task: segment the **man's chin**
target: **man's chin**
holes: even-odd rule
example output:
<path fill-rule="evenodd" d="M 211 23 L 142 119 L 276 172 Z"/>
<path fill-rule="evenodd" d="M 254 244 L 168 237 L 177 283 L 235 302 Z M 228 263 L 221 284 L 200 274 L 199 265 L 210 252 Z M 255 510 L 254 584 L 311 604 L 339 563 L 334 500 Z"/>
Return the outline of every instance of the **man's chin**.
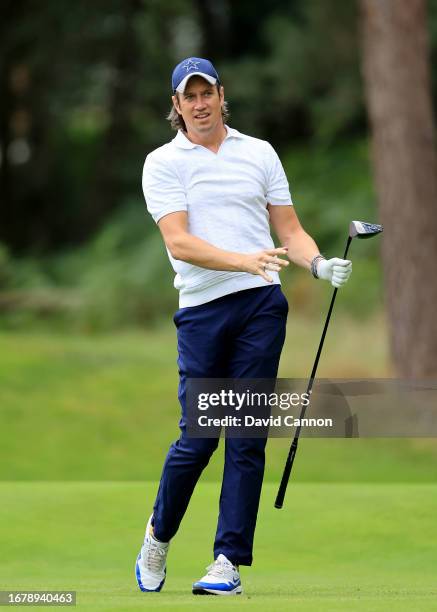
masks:
<path fill-rule="evenodd" d="M 213 120 L 211 117 L 207 117 L 206 119 L 194 121 L 191 125 L 191 129 L 200 133 L 204 133 L 212 131 L 216 129 L 218 124 L 217 120 Z"/>
<path fill-rule="evenodd" d="M 210 131 L 216 126 L 209 120 L 202 120 L 204 121 L 199 121 L 195 123 L 194 128 L 195 129 L 200 132 Z"/>
<path fill-rule="evenodd" d="M 198 126 L 196 130 L 199 133 L 205 134 L 213 131 L 213 126 L 209 125 L 210 126 Z"/>
<path fill-rule="evenodd" d="M 189 123 L 191 124 L 187 125 L 188 131 L 201 137 L 206 136 L 213 133 L 218 129 L 220 125 L 220 121 L 207 120 L 209 121 Z"/>

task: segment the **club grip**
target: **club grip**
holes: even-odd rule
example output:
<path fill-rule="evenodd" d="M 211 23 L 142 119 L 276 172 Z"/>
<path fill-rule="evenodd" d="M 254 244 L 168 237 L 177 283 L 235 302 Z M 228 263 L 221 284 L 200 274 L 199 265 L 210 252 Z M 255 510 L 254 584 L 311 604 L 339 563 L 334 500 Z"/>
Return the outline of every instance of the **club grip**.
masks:
<path fill-rule="evenodd" d="M 282 508 L 293 464 L 297 449 L 297 440 L 294 440 L 291 446 L 290 450 L 284 469 L 282 477 L 275 502 L 274 507 L 278 509 Z"/>

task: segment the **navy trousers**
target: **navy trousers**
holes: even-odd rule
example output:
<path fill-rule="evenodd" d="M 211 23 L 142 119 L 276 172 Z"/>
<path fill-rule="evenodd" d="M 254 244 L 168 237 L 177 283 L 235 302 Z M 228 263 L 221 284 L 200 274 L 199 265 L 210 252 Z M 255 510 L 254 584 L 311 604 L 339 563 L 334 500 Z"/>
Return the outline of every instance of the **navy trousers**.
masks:
<path fill-rule="evenodd" d="M 153 520 L 155 536 L 166 543 L 176 534 L 198 479 L 218 444 L 218 438 L 189 438 L 186 433 L 185 411 L 186 378 L 275 378 L 285 337 L 288 303 L 278 284 L 240 291 L 198 306 L 179 309 L 174 316 L 178 339 L 179 395 L 182 412 L 180 423 L 181 437 L 172 444 L 165 461 L 154 509 Z M 214 546 L 214 559 L 221 553 L 235 564 L 251 565 L 254 534 L 264 471 L 266 439 L 226 438 L 224 471 L 220 498 L 218 524 Z"/>

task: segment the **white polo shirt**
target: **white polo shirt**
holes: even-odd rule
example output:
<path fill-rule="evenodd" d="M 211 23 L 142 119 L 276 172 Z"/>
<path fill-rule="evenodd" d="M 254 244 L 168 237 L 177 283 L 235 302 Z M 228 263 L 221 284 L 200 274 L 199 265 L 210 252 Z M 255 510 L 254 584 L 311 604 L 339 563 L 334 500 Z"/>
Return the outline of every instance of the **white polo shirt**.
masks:
<path fill-rule="evenodd" d="M 194 144 L 180 130 L 172 141 L 156 149 L 147 156 L 143 170 L 142 186 L 148 210 L 156 223 L 164 216 L 177 211 L 188 211 L 188 232 L 223 250 L 243 253 L 251 253 L 275 247 L 270 232 L 267 204 L 276 205 L 292 205 L 288 182 L 277 154 L 268 142 L 242 134 L 226 125 L 227 134 L 217 154 L 201 145 Z M 174 285 L 179 291 L 179 304 L 181 308 L 199 305 L 231 293 L 268 284 L 261 276 L 248 273 L 210 270 L 173 258 L 167 248 L 170 261 L 176 274 Z M 280 284 L 279 273 L 268 271 L 275 284 Z"/>

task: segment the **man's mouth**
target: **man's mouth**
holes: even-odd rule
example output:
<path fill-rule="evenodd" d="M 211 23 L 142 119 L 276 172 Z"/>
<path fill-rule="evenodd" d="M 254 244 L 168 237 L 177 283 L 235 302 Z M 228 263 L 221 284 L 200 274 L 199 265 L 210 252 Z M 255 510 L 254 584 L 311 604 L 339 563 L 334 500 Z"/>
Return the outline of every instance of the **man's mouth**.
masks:
<path fill-rule="evenodd" d="M 194 116 L 196 117 L 194 118 L 199 119 L 204 119 L 208 117 L 209 115 L 209 113 L 202 113 Z"/>

